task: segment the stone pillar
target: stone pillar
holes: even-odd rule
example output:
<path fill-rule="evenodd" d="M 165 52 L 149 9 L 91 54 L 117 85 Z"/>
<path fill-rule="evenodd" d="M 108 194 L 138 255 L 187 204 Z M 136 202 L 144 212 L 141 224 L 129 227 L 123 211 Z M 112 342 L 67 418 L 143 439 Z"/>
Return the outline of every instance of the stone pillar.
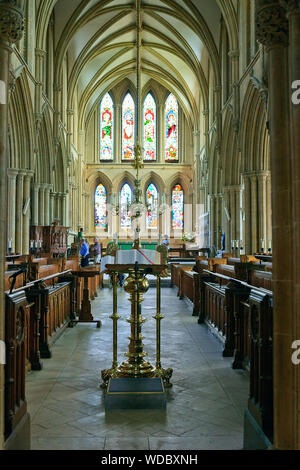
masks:
<path fill-rule="evenodd" d="M 119 163 L 121 162 L 121 148 L 122 146 L 121 141 L 122 139 L 120 138 L 122 130 L 121 117 L 121 106 L 119 103 L 114 106 L 115 116 L 115 123 L 114 144 L 114 151 L 115 155 L 114 162 Z"/>
<path fill-rule="evenodd" d="M 243 175 L 244 183 L 244 199 L 245 221 L 245 238 L 244 242 L 245 254 L 251 254 L 252 252 L 251 237 L 251 186 L 250 177 L 247 173 Z"/>
<path fill-rule="evenodd" d="M 30 221 L 31 217 L 30 208 L 30 189 L 31 179 L 33 176 L 34 172 L 32 171 L 27 171 L 27 172 L 24 179 L 24 186 L 23 205 L 26 210 L 25 214 L 23 214 L 23 230 L 22 239 L 23 237 L 22 246 L 22 250 L 23 254 L 29 254 L 29 249 L 30 227 Z"/>
<path fill-rule="evenodd" d="M 266 184 L 267 198 L 267 238 L 268 240 L 272 240 L 272 214 L 271 195 L 271 184 L 270 171 L 269 173 L 269 177 L 268 175 Z"/>
<path fill-rule="evenodd" d="M 63 226 L 67 226 L 67 220 L 66 203 L 66 199 L 67 195 L 66 193 L 62 193 L 61 197 L 61 201 L 62 217 L 62 222 L 61 222 Z"/>
<path fill-rule="evenodd" d="M 291 164 L 293 212 L 293 238 L 294 242 L 293 249 L 293 299 L 294 315 L 289 333 L 291 334 L 294 341 L 300 339 L 300 276 L 299 269 L 300 255 L 299 251 L 300 247 L 300 162 L 300 137 L 299 133 L 300 127 L 300 104 L 294 104 L 290 98 L 290 111 L 291 117 L 290 128 L 292 145 L 291 147 L 292 153 Z M 300 0 L 289 0 L 284 2 L 287 6 L 289 26 L 289 58 L 290 60 L 289 73 L 291 84 L 300 80 Z M 294 389 L 290 388 L 291 398 L 293 401 L 295 415 L 294 420 L 295 431 L 294 438 L 294 449 L 300 449 L 300 375 L 299 366 L 294 366 L 293 370 L 294 378 Z"/>
<path fill-rule="evenodd" d="M 297 379 L 297 367 L 291 362 L 291 347 L 297 333 L 295 328 L 297 315 L 293 301 L 295 297 L 296 287 L 293 281 L 293 265 L 296 248 L 293 230 L 294 223 L 292 209 L 292 166 L 290 136 L 291 126 L 290 117 L 291 95 L 288 62 L 288 24 L 285 11 L 276 0 L 271 3 L 264 0 L 257 0 L 257 30 L 258 40 L 267 47 L 269 70 L 269 105 L 270 127 L 270 145 L 272 200 L 273 232 L 273 251 L 272 282 L 274 298 L 273 356 L 274 384 L 274 447 L 283 450 L 292 450 L 299 449 L 299 409 L 297 405 L 300 401 L 300 385 Z"/>
<path fill-rule="evenodd" d="M 5 336 L 5 309 L 4 280 L 7 227 L 7 165 L 9 161 L 7 151 L 8 113 L 8 97 L 9 75 L 10 56 L 12 44 L 21 39 L 24 27 L 22 14 L 18 8 L 14 6 L 14 2 L 0 2 L 0 84 L 1 88 L 0 99 L 0 199 L 1 203 L 0 220 L 0 340 L 4 342 Z M 4 445 L 4 365 L 0 365 L 0 449 L 3 449 Z"/>
<path fill-rule="evenodd" d="M 163 104 L 157 107 L 158 112 L 157 119 L 158 117 L 157 138 L 157 162 L 160 163 L 164 163 L 165 161 L 165 155 L 164 148 L 165 138 L 164 140 L 165 128 L 164 113 L 165 105 Z"/>
<path fill-rule="evenodd" d="M 44 221 L 45 207 L 45 189 L 47 185 L 43 184 L 41 184 L 39 190 L 39 224 L 40 226 L 44 226 L 45 225 Z"/>
<path fill-rule="evenodd" d="M 231 231 L 230 202 L 230 195 L 229 190 L 228 188 L 224 188 L 224 201 L 225 221 L 225 248 L 227 252 L 231 252 Z"/>
<path fill-rule="evenodd" d="M 251 254 L 254 254 L 258 249 L 258 241 L 257 232 L 258 234 L 257 225 L 258 218 L 257 205 L 257 176 L 256 174 L 252 174 L 250 175 L 251 185 Z"/>
<path fill-rule="evenodd" d="M 50 221 L 50 225 L 52 225 L 54 218 L 54 214 L 55 196 L 53 190 L 51 190 L 50 193 L 50 205 L 49 210 L 50 214 L 49 215 Z"/>
<path fill-rule="evenodd" d="M 23 201 L 24 187 L 24 177 L 26 172 L 22 170 L 18 172 L 17 183 L 17 191 L 16 196 L 17 200 L 16 205 L 16 253 L 22 254 L 23 228 L 23 207 L 24 199 Z"/>
<path fill-rule="evenodd" d="M 236 204 L 235 191 L 235 187 L 230 187 L 230 202 L 231 222 L 231 240 L 236 240 Z"/>
<path fill-rule="evenodd" d="M 8 172 L 8 238 L 12 240 L 12 253 L 16 252 L 15 251 L 15 236 L 16 208 L 16 181 L 18 170 L 16 169 L 9 169 Z"/>
<path fill-rule="evenodd" d="M 39 190 L 40 186 L 39 183 L 34 183 L 33 186 L 33 205 L 32 203 L 33 208 L 32 221 L 32 225 L 37 226 L 38 226 L 39 222 Z"/>
<path fill-rule="evenodd" d="M 266 189 L 267 176 L 268 176 L 267 172 L 262 172 L 258 174 L 258 197 L 259 205 L 258 203 L 259 211 L 259 249 L 262 249 L 261 243 L 261 239 L 263 239 L 265 243 L 265 251 L 268 248 L 267 243 L 267 193 Z"/>
<path fill-rule="evenodd" d="M 50 193 L 51 185 L 45 185 L 44 200 L 44 224 L 45 226 L 49 226 L 50 224 Z"/>

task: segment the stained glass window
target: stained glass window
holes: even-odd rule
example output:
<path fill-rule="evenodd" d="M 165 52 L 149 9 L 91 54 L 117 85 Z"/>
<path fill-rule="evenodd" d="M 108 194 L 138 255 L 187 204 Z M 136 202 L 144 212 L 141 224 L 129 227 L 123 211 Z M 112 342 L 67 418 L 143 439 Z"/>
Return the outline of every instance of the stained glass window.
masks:
<path fill-rule="evenodd" d="M 144 121 L 144 160 L 149 161 L 156 161 L 156 106 L 155 101 L 150 92 L 145 98 L 143 111 Z"/>
<path fill-rule="evenodd" d="M 113 160 L 113 102 L 108 92 L 103 98 L 101 102 L 100 111 L 100 160 Z"/>
<path fill-rule="evenodd" d="M 156 187 L 152 182 L 148 187 L 146 193 L 146 201 L 148 205 L 148 207 L 146 215 L 146 225 L 147 229 L 157 229 L 158 227 L 158 196 L 159 198 L 158 192 Z"/>
<path fill-rule="evenodd" d="M 128 209 L 132 201 L 132 190 L 128 183 L 125 183 L 122 188 L 120 194 L 120 227 L 123 228 L 130 228 L 131 226 L 132 220 Z"/>
<path fill-rule="evenodd" d="M 122 108 L 122 160 L 125 161 L 134 159 L 134 144 L 135 134 L 134 130 L 135 120 L 135 107 L 133 99 L 130 93 L 127 93 L 123 101 Z"/>
<path fill-rule="evenodd" d="M 184 192 L 180 184 L 178 184 L 173 188 L 172 193 L 172 228 L 175 230 L 183 230 L 184 226 Z"/>
<path fill-rule="evenodd" d="M 103 184 L 99 184 L 96 189 L 95 194 L 95 227 L 102 228 L 106 228 L 107 226 L 107 195 L 106 190 Z"/>
<path fill-rule="evenodd" d="M 165 123 L 166 127 L 165 144 L 165 157 L 166 161 L 178 161 L 178 104 L 177 100 L 173 94 L 170 94 L 166 101 L 165 108 Z"/>

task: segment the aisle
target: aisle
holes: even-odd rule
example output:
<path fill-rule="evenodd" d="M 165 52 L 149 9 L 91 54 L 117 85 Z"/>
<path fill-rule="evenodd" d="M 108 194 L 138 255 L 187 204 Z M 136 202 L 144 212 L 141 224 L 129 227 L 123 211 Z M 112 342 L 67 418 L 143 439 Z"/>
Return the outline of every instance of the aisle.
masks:
<path fill-rule="evenodd" d="M 107 416 L 104 409 L 103 393 L 99 386 L 101 369 L 112 367 L 112 321 L 108 318 L 112 311 L 112 299 L 111 290 L 107 288 L 99 292 L 99 296 L 92 304 L 94 317 L 102 321 L 102 329 L 97 329 L 94 324 L 83 324 L 67 330 L 53 347 L 53 357 L 43 361 L 44 367 L 42 371 L 28 373 L 26 387 L 29 412 L 32 420 L 32 449 L 81 449 L 114 449 L 153 449 L 195 449 L 242 449 L 243 433 L 243 413 L 246 406 L 248 394 L 248 378 L 243 372 L 231 370 L 231 359 L 222 357 L 220 344 L 204 326 L 198 324 L 187 301 L 178 300 L 175 288 L 163 288 L 162 293 L 162 312 L 165 316 L 162 325 L 162 367 L 173 367 L 172 389 L 168 390 L 167 411 L 116 411 Z M 155 322 L 152 318 L 155 306 L 155 289 L 150 288 L 143 303 L 143 315 L 149 319 L 143 329 L 145 349 L 148 353 L 150 362 L 155 363 Z M 129 324 L 124 320 L 129 316 L 130 306 L 126 292 L 119 290 L 119 362 L 124 360 L 123 353 L 127 351 Z"/>

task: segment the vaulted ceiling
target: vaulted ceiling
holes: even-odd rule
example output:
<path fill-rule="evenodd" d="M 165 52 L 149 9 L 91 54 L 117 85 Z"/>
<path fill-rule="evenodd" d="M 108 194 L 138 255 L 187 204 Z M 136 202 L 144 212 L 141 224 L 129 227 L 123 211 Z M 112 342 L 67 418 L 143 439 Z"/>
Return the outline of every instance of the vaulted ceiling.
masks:
<path fill-rule="evenodd" d="M 84 120 L 94 104 L 105 92 L 126 78 L 136 84 L 136 1 L 120 0 L 57 0 L 54 8 L 55 22 L 56 82 L 60 82 L 64 58 L 67 56 L 69 81 L 68 104 L 72 108 L 74 94 L 77 88 L 81 116 Z M 142 83 L 143 87 L 152 78 L 177 95 L 185 112 L 193 119 L 198 115 L 200 99 L 207 100 L 208 80 L 208 63 L 211 62 L 216 84 L 218 82 L 219 64 L 218 47 L 219 49 L 221 11 L 220 6 L 221 0 L 142 0 Z"/>

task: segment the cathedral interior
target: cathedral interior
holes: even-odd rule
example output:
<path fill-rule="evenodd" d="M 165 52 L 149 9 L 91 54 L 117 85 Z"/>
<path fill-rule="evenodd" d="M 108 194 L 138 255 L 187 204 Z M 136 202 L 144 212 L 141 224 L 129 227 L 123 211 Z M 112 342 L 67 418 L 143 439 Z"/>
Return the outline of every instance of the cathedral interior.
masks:
<path fill-rule="evenodd" d="M 300 277 L 297 263 L 300 239 L 300 0 L 0 0 L 0 450 L 300 450 Z M 128 377 L 131 384 L 161 384 L 163 409 L 155 408 L 158 398 L 149 398 L 145 407 L 125 408 L 108 409 L 116 398 L 110 391 Z"/>

